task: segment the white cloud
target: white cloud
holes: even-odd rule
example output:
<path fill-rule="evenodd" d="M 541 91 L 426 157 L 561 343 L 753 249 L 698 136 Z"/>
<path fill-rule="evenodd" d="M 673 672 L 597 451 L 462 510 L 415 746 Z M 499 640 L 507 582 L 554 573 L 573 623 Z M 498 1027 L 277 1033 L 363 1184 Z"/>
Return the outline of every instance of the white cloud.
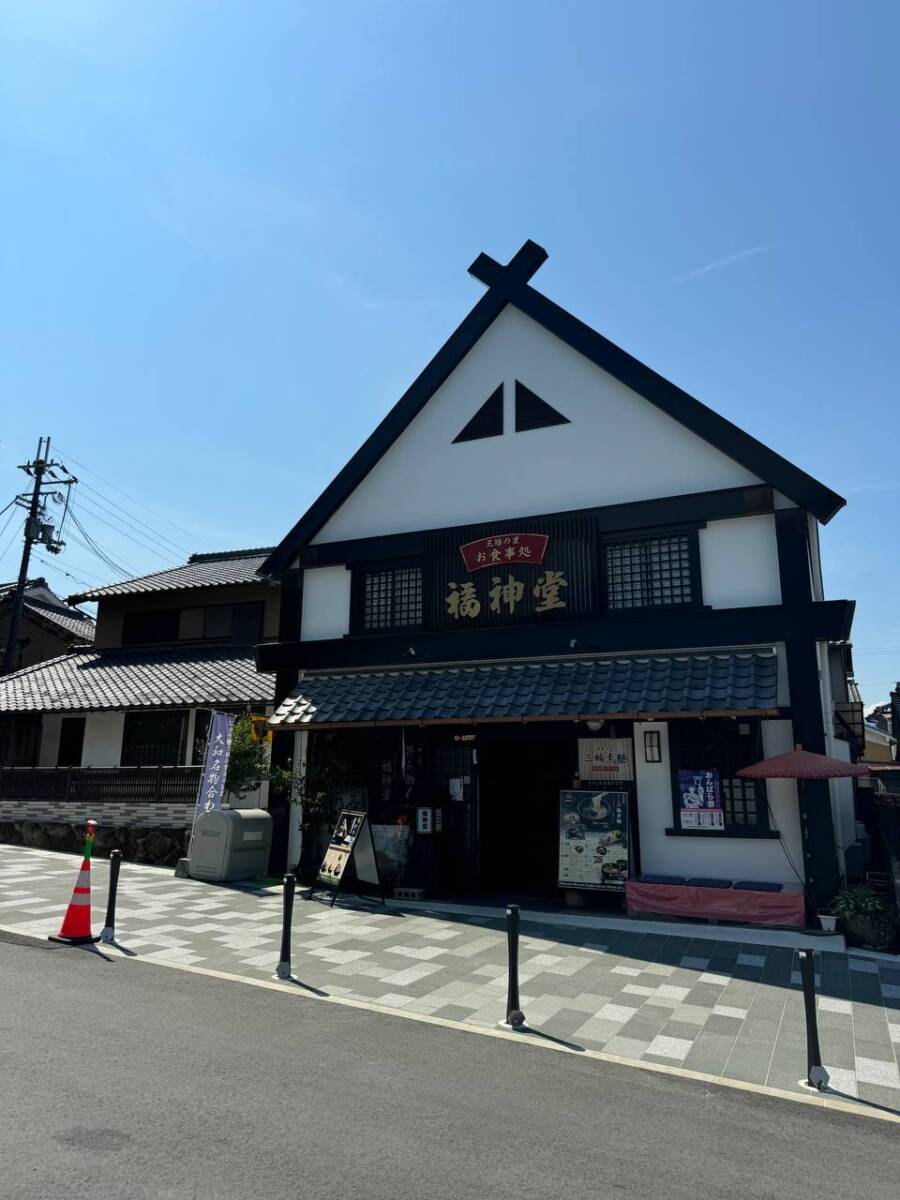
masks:
<path fill-rule="evenodd" d="M 770 250 L 780 245 L 780 241 L 774 241 L 769 243 L 757 245 L 723 257 L 719 259 L 688 271 L 676 277 L 676 283 L 684 283 L 714 272 L 725 269 Z"/>

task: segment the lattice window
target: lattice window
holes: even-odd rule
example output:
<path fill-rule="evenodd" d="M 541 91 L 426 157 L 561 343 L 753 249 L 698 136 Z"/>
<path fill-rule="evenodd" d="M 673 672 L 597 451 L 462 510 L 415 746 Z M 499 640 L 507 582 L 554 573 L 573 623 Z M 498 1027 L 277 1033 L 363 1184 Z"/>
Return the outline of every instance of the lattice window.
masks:
<path fill-rule="evenodd" d="M 369 572 L 365 573 L 362 602 L 364 629 L 372 631 L 418 627 L 422 624 L 423 605 L 421 567 L 409 566 Z"/>
<path fill-rule="evenodd" d="M 754 721 L 707 719 L 703 721 L 686 720 L 670 723 L 673 769 L 701 770 L 712 769 L 719 771 L 725 827 L 756 832 L 768 830 L 768 813 L 764 781 L 737 778 L 737 770 L 763 757 L 759 736 L 758 723 Z"/>
<path fill-rule="evenodd" d="M 676 534 L 635 540 L 608 542 L 605 547 L 606 599 L 608 609 L 616 610 L 651 607 L 688 605 L 694 602 L 691 542 L 690 534 Z"/>

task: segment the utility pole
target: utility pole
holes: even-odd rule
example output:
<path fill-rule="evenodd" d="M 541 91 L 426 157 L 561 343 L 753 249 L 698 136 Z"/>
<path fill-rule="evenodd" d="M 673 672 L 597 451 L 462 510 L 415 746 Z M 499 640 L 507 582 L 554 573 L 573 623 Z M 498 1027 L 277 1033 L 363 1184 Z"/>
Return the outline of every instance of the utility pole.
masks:
<path fill-rule="evenodd" d="M 18 467 L 34 479 L 30 496 L 25 492 L 16 498 L 16 504 L 29 510 L 25 521 L 23 549 L 18 579 L 11 610 L 4 657 L 0 669 L 0 674 L 8 674 L 14 670 L 15 650 L 27 581 L 32 546 L 36 543 L 46 546 L 49 552 L 57 554 L 64 548 L 64 542 L 54 538 L 54 524 L 46 520 L 46 513 L 42 507 L 42 488 L 45 474 L 55 468 L 66 470 L 63 464 L 50 459 L 50 438 L 40 438 L 35 459 Z M 69 487 L 78 481 L 73 477 L 59 478 L 51 474 L 52 484 Z"/>

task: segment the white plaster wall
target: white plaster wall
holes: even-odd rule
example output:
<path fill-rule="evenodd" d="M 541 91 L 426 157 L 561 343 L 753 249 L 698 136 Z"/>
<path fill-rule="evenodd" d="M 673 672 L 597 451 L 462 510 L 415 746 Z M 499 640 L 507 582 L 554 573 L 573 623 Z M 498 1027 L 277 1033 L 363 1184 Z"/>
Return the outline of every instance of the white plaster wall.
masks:
<path fill-rule="evenodd" d="M 86 714 L 86 721 L 81 766 L 102 767 L 120 766 L 124 720 L 125 713 L 121 711 L 113 712 L 95 712 Z"/>
<path fill-rule="evenodd" d="M 846 877 L 846 848 L 856 840 L 855 811 L 855 798 L 852 780 L 829 780 L 830 801 L 840 875 Z M 842 761 L 850 762 L 850 748 L 848 743 L 835 736 L 833 719 L 834 705 L 828 647 L 826 643 L 817 643 L 817 656 L 825 732 L 825 749 L 827 754 Z"/>
<path fill-rule="evenodd" d="M 811 514 L 807 514 L 808 536 L 810 551 L 810 569 L 813 600 L 822 601 L 825 597 L 824 583 L 821 562 L 819 527 L 816 518 Z"/>
<path fill-rule="evenodd" d="M 410 425 L 313 540 L 323 542 L 647 499 L 759 483 L 758 478 L 587 360 L 515 308 L 507 307 Z M 568 418 L 570 424 L 515 434 L 512 397 L 516 378 Z M 454 445 L 453 440 L 502 380 L 505 384 L 505 434 Z"/>
<path fill-rule="evenodd" d="M 699 533 L 703 602 L 714 608 L 721 608 L 781 604 L 781 592 L 774 515 L 769 514 L 710 522 Z"/>
<path fill-rule="evenodd" d="M 304 570 L 301 627 L 301 640 L 306 641 L 341 637 L 349 633 L 350 619 L 351 579 L 353 574 L 342 565 Z"/>
<path fill-rule="evenodd" d="M 843 853 L 856 839 L 855 793 L 852 779 L 831 779 L 830 786 L 835 826 L 839 855 L 843 869 L 845 866 Z M 850 744 L 835 737 L 829 752 L 833 757 L 846 762 L 850 762 Z"/>
<path fill-rule="evenodd" d="M 62 718 L 60 714 L 44 714 L 42 720 L 42 726 L 38 765 L 42 767 L 55 767 L 57 763 Z"/>
<path fill-rule="evenodd" d="M 640 833 L 642 871 L 650 873 L 781 882 L 798 882 L 797 877 L 790 865 L 780 842 L 774 839 L 681 837 L 666 835 L 665 830 L 673 825 L 672 792 L 669 759 L 668 725 L 664 722 L 641 722 L 634 725 L 636 776 Z M 795 783 L 788 781 L 769 781 L 769 800 L 776 823 L 782 832 L 788 851 L 802 873 L 802 845 Z M 791 721 L 763 721 L 762 726 L 765 757 L 791 748 Z M 643 731 L 650 729 L 660 731 L 663 756 L 662 764 L 648 764 L 643 761 Z"/>

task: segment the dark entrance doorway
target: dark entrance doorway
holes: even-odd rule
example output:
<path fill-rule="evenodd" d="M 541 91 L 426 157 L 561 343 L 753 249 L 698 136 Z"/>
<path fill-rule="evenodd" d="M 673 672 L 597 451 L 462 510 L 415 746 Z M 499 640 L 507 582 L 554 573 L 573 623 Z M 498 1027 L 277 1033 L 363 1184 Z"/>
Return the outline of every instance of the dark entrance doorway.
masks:
<path fill-rule="evenodd" d="M 480 891 L 511 896 L 552 897 L 557 896 L 559 791 L 571 786 L 576 769 L 576 737 L 574 728 L 562 722 L 557 725 L 498 726 L 478 731 L 478 776 Z"/>

